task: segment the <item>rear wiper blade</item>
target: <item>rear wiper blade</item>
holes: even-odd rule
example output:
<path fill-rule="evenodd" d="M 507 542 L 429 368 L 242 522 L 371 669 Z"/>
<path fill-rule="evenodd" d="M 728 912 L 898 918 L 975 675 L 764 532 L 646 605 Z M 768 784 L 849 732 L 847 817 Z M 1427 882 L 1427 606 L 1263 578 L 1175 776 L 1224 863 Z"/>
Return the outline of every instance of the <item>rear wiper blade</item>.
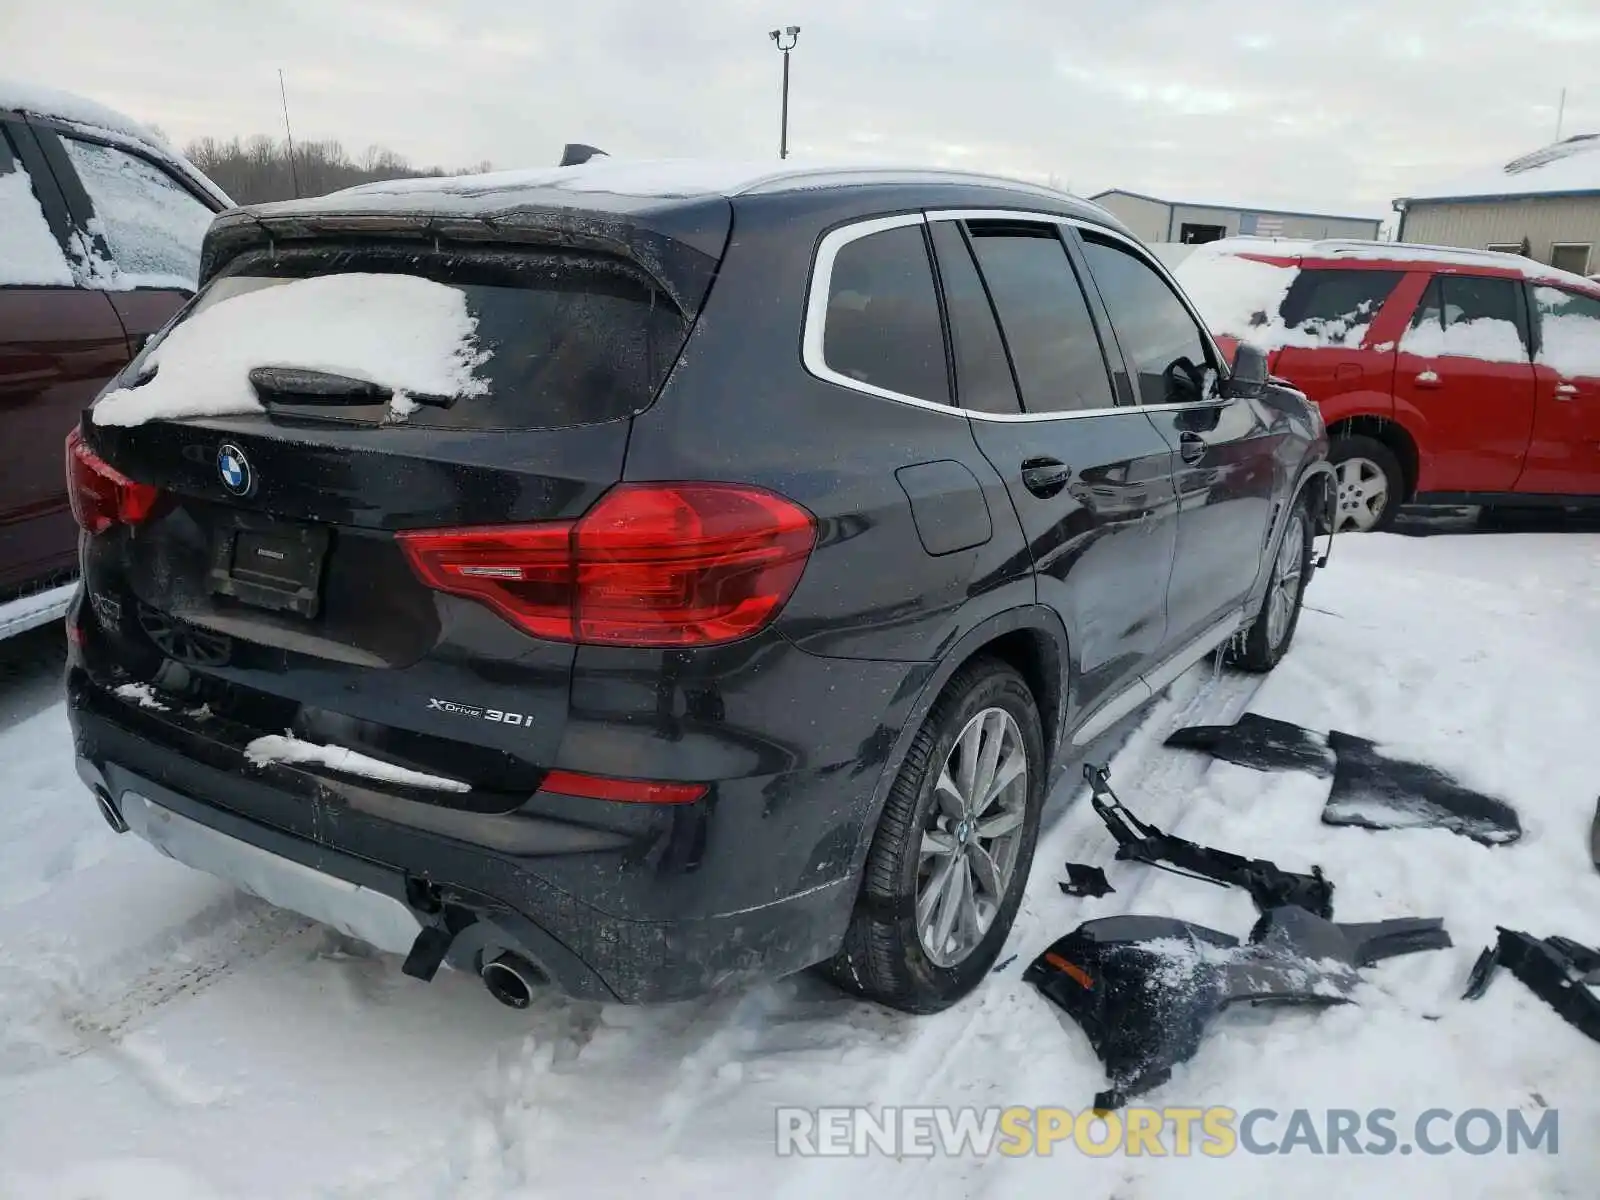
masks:
<path fill-rule="evenodd" d="M 359 406 L 387 403 L 394 398 L 394 390 L 384 385 L 331 372 L 305 368 L 280 366 L 264 366 L 250 369 L 248 378 L 266 404 L 321 406 Z M 452 405 L 455 397 L 405 392 L 405 398 L 417 404 L 444 407 Z"/>

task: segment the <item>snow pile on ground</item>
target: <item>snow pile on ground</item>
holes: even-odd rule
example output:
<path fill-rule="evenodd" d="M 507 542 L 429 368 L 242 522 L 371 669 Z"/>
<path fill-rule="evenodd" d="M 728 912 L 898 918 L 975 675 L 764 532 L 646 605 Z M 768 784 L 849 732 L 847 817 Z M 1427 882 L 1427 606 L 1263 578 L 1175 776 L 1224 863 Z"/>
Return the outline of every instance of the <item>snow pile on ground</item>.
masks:
<path fill-rule="evenodd" d="M 0 222 L 0 285 L 73 286 L 73 276 L 60 246 L 48 225 L 31 185 L 30 175 L 19 164 L 15 164 L 15 169 L 0 176 L 0 212 L 5 216 Z"/>
<path fill-rule="evenodd" d="M 849 999 L 807 976 L 701 1001 L 639 1010 L 542 996 L 520 1013 L 497 1006 L 476 980 L 449 971 L 427 986 L 400 975 L 398 962 L 253 900 L 108 831 L 72 770 L 70 737 L 58 706 L 0 732 L 6 792 L 0 823 L 0 1196 L 117 1200 L 148 1194 L 212 1200 L 524 1200 L 529 1197 L 869 1196 L 1014 1200 L 1236 1200 L 1241 1197 L 1391 1195 L 1417 1200 L 1591 1196 L 1600 1171 L 1599 1050 L 1506 973 L 1476 1003 L 1459 1000 L 1474 958 L 1500 925 L 1600 943 L 1600 883 L 1585 841 L 1600 785 L 1600 741 L 1594 735 L 1600 684 L 1600 535 L 1408 537 L 1342 537 L 1329 570 L 1316 576 L 1292 654 L 1266 682 L 1200 666 L 1131 729 L 1096 748 L 1125 803 L 1171 833 L 1303 870 L 1319 863 L 1336 885 L 1335 917 L 1350 923 L 1410 915 L 1444 917 L 1456 948 L 1393 959 L 1363 971 L 1356 1004 L 1333 1009 L 1231 1009 L 1213 1025 L 1198 1054 L 1144 1103 L 1278 1110 L 1257 1135 L 1281 1141 L 1291 1112 L 1389 1109 L 1404 1143 L 1426 1109 L 1559 1112 L 1560 1149 L 1472 1155 L 1309 1153 L 1090 1158 L 1062 1143 L 1051 1157 L 801 1159 L 776 1156 L 775 1105 L 1087 1105 L 1104 1078 L 1083 1033 L 1019 978 L 1033 955 L 1084 920 L 1124 912 L 1177 916 L 1244 937 L 1257 915 L 1245 895 L 1114 859 L 1114 847 L 1070 776 L 1053 796 L 1026 901 L 997 970 L 969 1000 L 936 1018 L 909 1018 Z M 1160 745 L 1178 726 L 1230 722 L 1244 710 L 1366 737 L 1514 804 L 1526 830 L 1519 844 L 1493 849 L 1441 830 L 1372 831 L 1319 824 L 1330 781 L 1306 774 L 1260 773 Z M 1063 860 L 1103 865 L 1116 892 L 1098 899 L 1067 898 L 1055 886 Z"/>
<path fill-rule="evenodd" d="M 337 772 L 403 785 L 443 791 L 465 793 L 471 790 L 468 783 L 400 767 L 347 748 L 306 742 L 289 735 L 267 735 L 251 741 L 245 748 L 246 757 L 258 768 L 277 762 L 292 764 L 318 764 Z"/>
<path fill-rule="evenodd" d="M 467 397 L 484 393 L 489 385 L 475 372 L 490 356 L 475 339 L 476 323 L 461 291 L 417 276 L 349 273 L 271 282 L 251 290 L 213 295 L 148 354 L 141 369 L 158 368 L 147 381 L 109 392 L 91 410 L 92 421 L 101 425 L 136 425 L 155 418 L 178 418 L 260 411 L 261 405 L 247 375 L 259 366 L 288 366 L 343 375 L 389 387 L 403 406 L 408 393 Z M 236 281 L 224 279 L 212 285 L 215 290 L 237 287 Z"/>

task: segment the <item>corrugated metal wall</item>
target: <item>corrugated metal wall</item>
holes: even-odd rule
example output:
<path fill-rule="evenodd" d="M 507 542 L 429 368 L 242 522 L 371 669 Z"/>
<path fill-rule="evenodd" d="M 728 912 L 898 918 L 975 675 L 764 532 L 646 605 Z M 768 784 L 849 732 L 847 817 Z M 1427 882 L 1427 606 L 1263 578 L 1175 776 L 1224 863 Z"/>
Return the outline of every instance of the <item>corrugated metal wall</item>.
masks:
<path fill-rule="evenodd" d="M 1381 225 L 1377 219 L 1348 219 L 1265 213 L 1243 210 L 1185 205 L 1173 206 L 1171 240 L 1180 241 L 1183 223 L 1224 226 L 1228 236 L 1251 234 L 1261 236 L 1299 238 L 1346 238 L 1375 239 Z"/>
<path fill-rule="evenodd" d="M 1374 239 L 1381 225 L 1378 219 L 1323 217 L 1179 204 L 1170 204 L 1114 191 L 1093 200 L 1122 220 L 1143 242 L 1180 242 L 1184 223 L 1224 228 L 1224 236 L 1254 235 L 1266 237 Z"/>
<path fill-rule="evenodd" d="M 1413 202 L 1404 216 L 1403 237 L 1407 242 L 1479 248 L 1519 244 L 1525 236 L 1529 240 L 1532 257 L 1548 264 L 1553 243 L 1589 243 L 1592 248 L 1588 270 L 1600 272 L 1600 197 L 1571 197 L 1460 203 Z"/>
<path fill-rule="evenodd" d="M 1168 231 L 1169 205 L 1121 193 L 1113 193 L 1094 199 L 1093 203 L 1100 205 L 1119 219 L 1143 242 L 1167 241 Z"/>

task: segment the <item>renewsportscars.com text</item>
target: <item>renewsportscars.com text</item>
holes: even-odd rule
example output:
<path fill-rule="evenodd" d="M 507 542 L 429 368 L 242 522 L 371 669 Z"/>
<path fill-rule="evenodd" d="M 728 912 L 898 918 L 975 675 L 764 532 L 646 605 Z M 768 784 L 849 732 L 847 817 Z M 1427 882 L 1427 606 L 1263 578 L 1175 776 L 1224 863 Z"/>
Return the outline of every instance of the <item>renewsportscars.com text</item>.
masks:
<path fill-rule="evenodd" d="M 779 1156 L 842 1157 L 879 1155 L 902 1157 L 1082 1154 L 1091 1157 L 1134 1156 L 1327 1155 L 1558 1154 L 1559 1150 L 1559 1110 L 1428 1109 L 1409 1117 L 1389 1109 L 1239 1110 L 1223 1107 L 1137 1107 L 1107 1112 L 1050 1107 L 886 1107 L 777 1108 L 776 1149 Z"/>

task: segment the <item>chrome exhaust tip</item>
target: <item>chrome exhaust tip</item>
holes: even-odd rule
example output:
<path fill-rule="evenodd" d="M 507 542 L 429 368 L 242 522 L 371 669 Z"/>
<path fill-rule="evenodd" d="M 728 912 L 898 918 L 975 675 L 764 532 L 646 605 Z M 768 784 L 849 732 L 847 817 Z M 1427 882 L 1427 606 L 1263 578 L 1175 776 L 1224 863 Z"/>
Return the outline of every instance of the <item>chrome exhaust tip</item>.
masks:
<path fill-rule="evenodd" d="M 543 973 L 526 960 L 517 955 L 507 952 L 484 964 L 480 973 L 487 990 L 501 1003 L 511 1008 L 526 1009 L 531 1002 L 534 989 L 544 981 Z"/>
<path fill-rule="evenodd" d="M 120 834 L 128 832 L 129 826 L 117 808 L 108 791 L 102 787 L 96 787 L 93 792 L 96 803 L 103 818 L 114 832 Z"/>

